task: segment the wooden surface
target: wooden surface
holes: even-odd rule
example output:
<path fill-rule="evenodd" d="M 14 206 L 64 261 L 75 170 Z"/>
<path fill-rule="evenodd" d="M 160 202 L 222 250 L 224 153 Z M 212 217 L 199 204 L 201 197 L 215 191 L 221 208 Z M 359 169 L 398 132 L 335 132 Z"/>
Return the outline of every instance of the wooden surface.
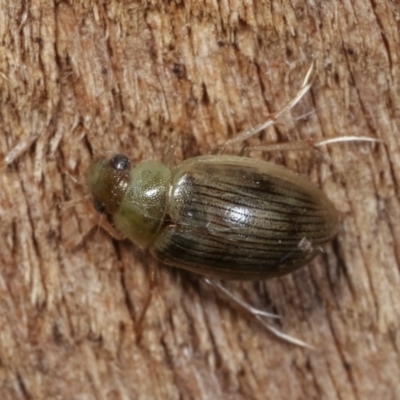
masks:
<path fill-rule="evenodd" d="M 2 158 L 0 192 L 0 388 L 1 399 L 381 399 L 400 399 L 400 275 L 399 137 L 400 121 L 400 4 L 396 0 L 386 1 L 222 1 L 64 2 L 0 0 L 0 152 Z M 177 142 L 176 160 L 207 153 L 236 133 L 265 120 L 269 113 L 279 110 L 295 93 L 313 59 L 316 65 L 315 80 L 311 91 L 283 123 L 250 141 L 255 143 L 350 135 L 366 135 L 383 139 L 385 145 L 375 146 L 355 144 L 333 145 L 318 155 L 301 152 L 276 155 L 276 161 L 307 175 L 321 186 L 344 216 L 340 232 L 323 256 L 292 275 L 265 282 L 243 283 L 230 286 L 253 304 L 283 316 L 276 326 L 318 348 L 313 352 L 278 341 L 255 322 L 216 297 L 192 275 L 158 265 L 151 257 L 128 242 L 117 242 L 97 226 L 99 219 L 88 198 L 71 208 L 60 209 L 60 203 L 85 197 L 85 172 L 94 151 L 127 153 L 133 161 L 160 158 L 171 143 Z M 159 271 L 158 287 L 146 317 L 141 341 L 136 340 L 134 327 L 148 293 L 148 270 L 156 266 Z"/>

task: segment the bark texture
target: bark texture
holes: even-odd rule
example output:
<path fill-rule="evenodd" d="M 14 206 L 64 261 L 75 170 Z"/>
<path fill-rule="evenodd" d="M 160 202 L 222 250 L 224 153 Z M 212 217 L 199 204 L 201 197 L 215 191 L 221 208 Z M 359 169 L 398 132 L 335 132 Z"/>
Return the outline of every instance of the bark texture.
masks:
<path fill-rule="evenodd" d="M 396 0 L 364 1 L 285 0 L 221 1 L 98 1 L 0 0 L 0 153 L 3 160 L 0 175 L 0 387 L 1 399 L 346 399 L 400 399 L 400 224 L 399 184 L 400 180 L 400 3 Z M 304 152 L 277 154 L 275 160 L 307 175 L 321 186 L 344 216 L 341 231 L 323 256 L 292 275 L 264 282 L 240 283 L 231 287 L 254 305 L 281 314 L 280 329 L 317 347 L 315 351 L 298 348 L 273 338 L 253 320 L 237 312 L 202 285 L 195 276 L 157 265 L 149 254 L 126 242 L 116 242 L 105 231 L 95 229 L 98 217 L 88 199 L 64 211 L 59 204 L 86 196 L 85 173 L 94 151 L 126 153 L 132 160 L 159 159 L 170 143 L 177 142 L 175 161 L 209 152 L 240 131 L 263 121 L 270 113 L 279 110 L 295 93 L 313 59 L 316 67 L 314 86 L 283 124 L 250 141 L 254 143 L 363 134 L 382 139 L 385 145 L 346 144 L 327 147 L 320 158 Z M 148 293 L 148 270 L 155 267 L 159 269 L 158 287 L 145 319 L 141 340 L 136 340 L 134 327 Z"/>

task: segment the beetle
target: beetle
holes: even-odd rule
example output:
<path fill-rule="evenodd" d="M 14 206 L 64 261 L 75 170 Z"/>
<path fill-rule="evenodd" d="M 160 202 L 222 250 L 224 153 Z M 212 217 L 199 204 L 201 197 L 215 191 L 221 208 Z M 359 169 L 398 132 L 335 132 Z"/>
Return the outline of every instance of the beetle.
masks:
<path fill-rule="evenodd" d="M 194 157 L 172 167 L 163 162 L 143 161 L 133 167 L 126 155 L 118 154 L 110 158 L 96 157 L 88 168 L 87 181 L 97 211 L 109 213 L 117 230 L 141 248 L 148 249 L 162 263 L 194 272 L 208 278 L 250 280 L 271 278 L 289 273 L 305 265 L 322 251 L 322 245 L 328 242 L 337 234 L 339 227 L 339 213 L 325 194 L 313 183 L 306 178 L 282 166 L 246 156 L 253 150 L 261 151 L 294 149 L 299 150 L 310 149 L 310 143 L 302 141 L 283 144 L 246 148 L 238 155 L 228 155 L 222 154 L 228 145 L 241 142 L 274 124 L 279 117 L 293 107 L 309 89 L 310 69 L 297 95 L 279 112 L 263 123 L 240 134 L 219 147 L 216 154 Z M 311 144 L 315 147 L 334 142 L 356 140 L 377 141 L 371 138 L 340 137 Z M 212 284 L 223 294 L 225 290 L 218 284 Z M 289 341 L 305 344 L 289 337 Z M 287 339 L 286 335 L 278 333 L 280 337 Z M 228 293 L 237 303 L 241 302 Z"/>
<path fill-rule="evenodd" d="M 88 174 L 88 182 L 97 210 L 110 214 L 118 231 L 140 247 L 149 250 L 162 263 L 181 268 L 212 278 L 227 279 L 264 279 L 286 274 L 306 264 L 317 254 L 321 252 L 321 246 L 336 235 L 339 225 L 339 214 L 325 194 L 305 178 L 281 166 L 247 157 L 220 155 L 202 156 L 191 158 L 172 168 L 155 161 L 144 161 L 132 168 L 127 156 L 118 154 L 111 158 L 99 158 L 91 164 Z"/>

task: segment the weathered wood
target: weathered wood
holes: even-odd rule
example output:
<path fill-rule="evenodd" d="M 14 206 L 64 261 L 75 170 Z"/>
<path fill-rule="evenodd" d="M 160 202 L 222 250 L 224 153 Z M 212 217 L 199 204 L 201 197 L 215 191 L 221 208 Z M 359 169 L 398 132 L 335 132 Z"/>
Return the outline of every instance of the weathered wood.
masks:
<path fill-rule="evenodd" d="M 67 2 L 0 0 L 0 152 L 3 162 L 0 187 L 0 391 L 2 399 L 181 399 L 400 399 L 400 295 L 399 284 L 400 230 L 399 225 L 400 139 L 400 64 L 399 2 L 278 1 L 184 2 Z M 236 133 L 258 123 L 283 106 L 296 91 L 313 59 L 316 66 L 314 88 L 283 123 L 250 143 L 351 135 L 368 135 L 381 138 L 386 145 L 375 146 L 355 144 L 335 145 L 323 151 L 323 160 L 305 152 L 277 155 L 277 160 L 317 181 L 343 214 L 342 230 L 322 258 L 292 275 L 275 280 L 237 285 L 237 291 L 254 305 L 282 314 L 281 329 L 317 347 L 316 351 L 304 350 L 276 340 L 254 321 L 237 312 L 200 284 L 195 276 L 157 265 L 147 254 L 129 243 L 113 241 L 108 234 L 95 228 L 99 218 L 88 200 L 62 211 L 59 204 L 85 196 L 85 172 L 94 151 L 127 153 L 133 160 L 159 159 L 170 144 L 177 141 L 176 160 L 207 153 Z M 148 268 L 159 267 L 159 284 L 146 317 L 141 341 L 135 339 L 134 326 L 148 294 Z"/>

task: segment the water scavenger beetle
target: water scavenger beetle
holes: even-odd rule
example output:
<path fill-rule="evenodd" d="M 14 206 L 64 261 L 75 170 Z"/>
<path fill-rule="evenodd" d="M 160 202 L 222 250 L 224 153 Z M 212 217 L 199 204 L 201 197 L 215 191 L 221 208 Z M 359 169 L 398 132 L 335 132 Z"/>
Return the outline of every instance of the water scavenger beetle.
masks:
<path fill-rule="evenodd" d="M 302 341 L 284 334 L 264 321 L 264 317 L 277 317 L 272 314 L 253 308 L 231 293 L 215 279 L 255 280 L 276 277 L 289 273 L 305 265 L 323 250 L 321 246 L 329 241 L 337 234 L 339 226 L 339 214 L 331 202 L 323 192 L 306 178 L 283 167 L 246 156 L 251 151 L 304 150 L 340 141 L 379 141 L 373 138 L 344 136 L 313 143 L 301 141 L 246 148 L 238 155 L 222 155 L 223 150 L 229 145 L 242 142 L 275 123 L 279 117 L 295 106 L 310 88 L 311 67 L 298 93 L 284 108 L 261 124 L 238 135 L 218 148 L 216 154 L 191 158 L 174 167 L 155 161 L 143 161 L 133 167 L 126 155 L 118 154 L 110 158 L 98 157 L 93 160 L 88 170 L 87 181 L 96 210 L 110 215 L 117 231 L 143 249 L 147 249 L 162 263 L 194 272 L 203 276 L 207 283 L 252 314 L 278 337 L 297 345 L 309 346 Z"/>

